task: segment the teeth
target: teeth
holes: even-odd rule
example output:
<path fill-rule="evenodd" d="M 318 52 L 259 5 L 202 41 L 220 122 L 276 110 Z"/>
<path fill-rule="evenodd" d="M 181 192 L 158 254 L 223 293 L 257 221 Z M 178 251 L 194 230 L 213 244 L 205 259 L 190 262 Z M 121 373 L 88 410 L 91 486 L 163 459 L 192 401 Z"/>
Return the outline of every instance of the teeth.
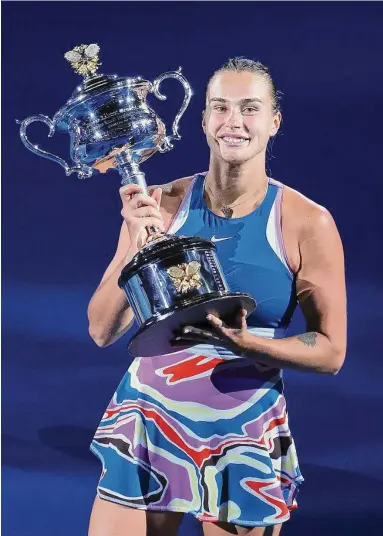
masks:
<path fill-rule="evenodd" d="M 222 138 L 224 142 L 229 144 L 232 145 L 240 145 L 247 141 L 245 138 L 231 137 L 224 137 Z"/>

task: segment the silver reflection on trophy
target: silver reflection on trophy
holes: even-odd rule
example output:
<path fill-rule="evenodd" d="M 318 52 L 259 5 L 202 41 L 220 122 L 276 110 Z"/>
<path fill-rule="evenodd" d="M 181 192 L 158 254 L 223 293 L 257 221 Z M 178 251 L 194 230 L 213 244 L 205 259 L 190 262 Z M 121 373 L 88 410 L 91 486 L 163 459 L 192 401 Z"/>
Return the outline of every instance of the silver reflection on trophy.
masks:
<path fill-rule="evenodd" d="M 79 178 L 91 177 L 95 170 L 104 173 L 112 168 L 117 168 L 122 178 L 122 185 L 132 182 L 139 183 L 145 193 L 147 188 L 143 173 L 139 168 L 140 164 L 156 152 L 166 152 L 173 148 L 172 140 L 179 140 L 178 124 L 190 101 L 192 92 L 189 83 L 181 73 L 181 69 L 164 73 L 151 82 L 140 77 L 128 78 L 111 75 L 96 74 L 100 64 L 98 55 L 100 50 L 97 44 L 77 46 L 65 54 L 65 58 L 70 62 L 76 73 L 83 76 L 84 80 L 76 89 L 66 104 L 51 118 L 41 114 L 30 117 L 21 122 L 20 135 L 25 146 L 37 155 L 50 159 L 58 163 L 64 168 L 67 175 L 77 173 Z M 166 129 L 163 122 L 146 101 L 148 94 L 152 94 L 160 100 L 165 100 L 166 96 L 159 91 L 160 83 L 167 78 L 174 78 L 183 85 L 185 92 L 183 103 L 173 122 L 171 135 L 166 135 Z M 70 156 L 75 166 L 68 165 L 63 159 L 32 144 L 26 134 L 27 127 L 34 122 L 44 122 L 49 128 L 49 138 L 57 131 L 69 133 L 71 139 Z"/>
<path fill-rule="evenodd" d="M 136 183 L 147 194 L 147 188 L 144 174 L 139 165 L 156 152 L 165 152 L 173 148 L 172 141 L 180 139 L 178 124 L 190 101 L 192 89 L 180 70 L 164 73 L 152 82 L 139 78 L 126 78 L 115 75 L 96 74 L 100 64 L 98 44 L 77 46 L 64 55 L 75 71 L 84 78 L 69 100 L 52 118 L 40 114 L 28 118 L 21 122 L 20 135 L 25 146 L 36 154 L 59 163 L 68 175 L 75 173 L 81 178 L 90 177 L 95 171 L 103 173 L 113 169 L 119 172 L 122 184 Z M 180 351 L 181 347 L 173 348 L 171 342 L 175 330 L 186 324 L 199 324 L 204 322 L 208 313 L 218 314 L 223 320 L 231 317 L 241 307 L 250 312 L 255 308 L 255 300 L 246 294 L 230 291 L 216 254 L 216 245 L 204 238 L 160 234 L 151 229 L 152 238 L 122 270 L 118 283 L 125 293 L 134 312 L 139 328 L 130 341 L 129 350 L 135 355 L 152 356 Z M 183 103 L 173 123 L 171 135 L 167 135 L 164 123 L 146 102 L 149 93 L 161 100 L 167 99 L 159 90 L 161 82 L 168 78 L 174 78 L 182 84 L 185 91 Z M 42 122 L 48 125 L 50 138 L 57 131 L 70 134 L 70 155 L 74 165 L 70 166 L 61 158 L 32 144 L 27 137 L 26 130 L 32 122 Z"/>

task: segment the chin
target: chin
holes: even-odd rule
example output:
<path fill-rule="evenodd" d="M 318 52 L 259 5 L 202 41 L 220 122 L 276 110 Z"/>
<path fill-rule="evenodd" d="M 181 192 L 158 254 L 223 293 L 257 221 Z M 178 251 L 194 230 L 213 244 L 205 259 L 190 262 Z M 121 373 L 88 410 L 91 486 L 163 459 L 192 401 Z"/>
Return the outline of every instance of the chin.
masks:
<path fill-rule="evenodd" d="M 227 164 L 233 166 L 239 166 L 245 163 L 248 160 L 241 158 L 224 158 L 221 160 Z"/>
<path fill-rule="evenodd" d="M 226 163 L 236 165 L 244 163 L 250 159 L 249 155 L 244 154 L 240 154 L 239 151 L 236 155 L 233 151 L 234 154 L 220 154 L 220 158 Z"/>

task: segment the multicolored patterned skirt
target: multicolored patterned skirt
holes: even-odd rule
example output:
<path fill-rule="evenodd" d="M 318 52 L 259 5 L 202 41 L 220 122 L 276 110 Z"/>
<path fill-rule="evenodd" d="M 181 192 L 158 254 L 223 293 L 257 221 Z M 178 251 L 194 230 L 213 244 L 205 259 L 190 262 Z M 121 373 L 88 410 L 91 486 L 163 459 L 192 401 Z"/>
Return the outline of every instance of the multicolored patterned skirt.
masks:
<path fill-rule="evenodd" d="M 136 358 L 120 383 L 102 419 L 91 446 L 92 451 L 101 459 L 103 467 L 98 489 L 98 497 L 120 504 L 141 509 L 191 513 L 202 521 L 223 521 L 240 525 L 261 526 L 279 524 L 289 519 L 291 509 L 296 508 L 296 494 L 303 479 L 299 469 L 295 447 L 289 428 L 281 372 L 233 355 L 227 350 L 207 345 L 198 345 L 187 351 L 151 358 Z"/>

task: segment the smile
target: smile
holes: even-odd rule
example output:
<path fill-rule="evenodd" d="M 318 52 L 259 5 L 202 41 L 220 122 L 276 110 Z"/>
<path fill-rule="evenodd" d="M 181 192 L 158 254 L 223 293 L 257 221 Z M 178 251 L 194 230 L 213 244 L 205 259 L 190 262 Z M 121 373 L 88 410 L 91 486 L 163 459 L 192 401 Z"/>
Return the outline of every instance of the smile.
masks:
<path fill-rule="evenodd" d="M 249 141 L 248 138 L 238 137 L 226 136 L 224 136 L 220 138 L 225 144 L 225 145 L 232 146 L 238 146 L 242 145 L 246 142 Z"/>

